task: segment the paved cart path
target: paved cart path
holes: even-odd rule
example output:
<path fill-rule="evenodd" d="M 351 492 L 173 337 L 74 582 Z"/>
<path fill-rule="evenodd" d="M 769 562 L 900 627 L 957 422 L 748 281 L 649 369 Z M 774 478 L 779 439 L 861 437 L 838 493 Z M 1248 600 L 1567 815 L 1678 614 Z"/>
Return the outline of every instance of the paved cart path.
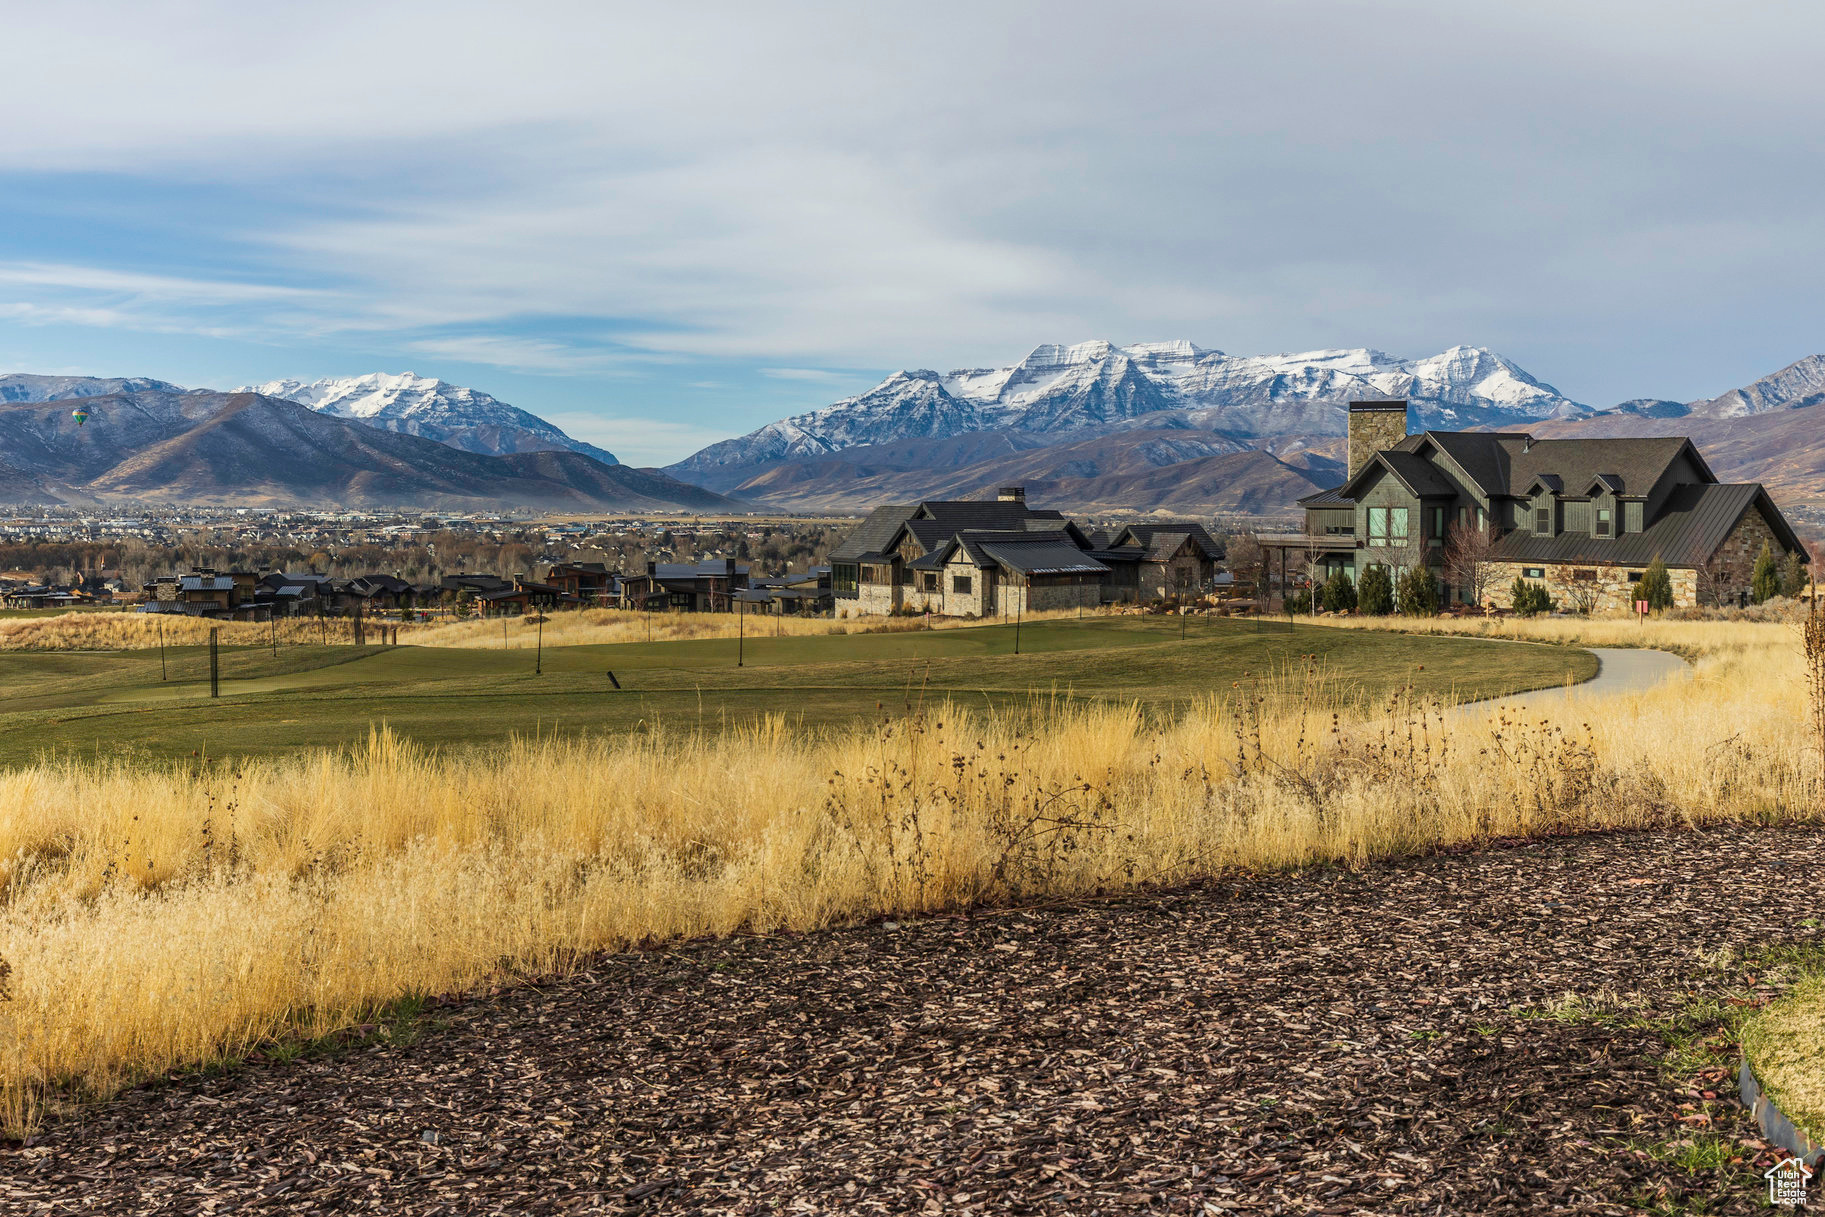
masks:
<path fill-rule="evenodd" d="M 786 936 L 726 939 L 611 957 L 564 981 L 441 1006 L 416 1041 L 148 1086 L 0 1155 L 0 1213 L 1046 1213 L 1575 1213 L 1763 1211 L 1749 1164 L 1721 1172 L 1677 1165 L 1676 1145 L 1697 1135 L 1747 1136 L 1739 1109 L 1661 1071 L 1665 1043 L 1648 1023 L 1739 986 L 1742 974 L 1713 963 L 1724 949 L 1822 937 L 1825 829 L 1765 829 L 1575 837 L 1372 867 L 1210 883 L 1194 890 Z M 1624 1005 L 1631 1018 L 1567 1017 L 1566 998 Z"/>
<path fill-rule="evenodd" d="M 1571 700 L 1633 694 L 1649 690 L 1663 682 L 1689 674 L 1693 667 L 1687 660 L 1670 652 L 1650 649 L 1587 647 L 1599 659 L 1600 669 L 1592 679 L 1576 684 L 1515 694 L 1464 704 L 1460 709 L 1474 709 L 1483 712 L 1493 708 L 1540 709 L 1564 704 Z"/>

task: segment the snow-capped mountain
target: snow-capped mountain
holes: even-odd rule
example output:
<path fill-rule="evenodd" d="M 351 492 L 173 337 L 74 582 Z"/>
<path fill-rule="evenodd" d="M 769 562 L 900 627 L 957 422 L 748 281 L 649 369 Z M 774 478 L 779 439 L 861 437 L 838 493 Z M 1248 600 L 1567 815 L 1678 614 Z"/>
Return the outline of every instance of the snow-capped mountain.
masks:
<path fill-rule="evenodd" d="M 1243 439 L 1343 433 L 1347 401 L 1363 398 L 1407 398 L 1428 425 L 1449 428 L 1579 417 L 1592 413 L 1491 350 L 1461 346 L 1427 358 L 1408 360 L 1364 348 L 1263 356 L 1234 356 L 1181 341 L 1126 346 L 1096 340 L 1068 347 L 1046 343 L 1009 367 L 898 372 L 867 392 L 711 446 L 670 468 L 672 472 L 723 483 L 737 471 L 910 438 L 939 438 L 988 429 L 1082 437 L 1127 429 L 1196 428 Z"/>
<path fill-rule="evenodd" d="M 1702 417 L 1726 419 L 1799 408 L 1825 403 L 1825 355 L 1815 354 L 1798 361 L 1777 372 L 1710 400 L 1688 403 L 1688 413 Z"/>
<path fill-rule="evenodd" d="M 278 380 L 236 389 L 293 401 L 319 412 L 391 431 L 421 436 L 462 450 L 489 455 L 560 450 L 580 452 L 611 466 L 618 463 L 616 456 L 596 446 L 573 438 L 549 422 L 480 391 L 408 372 L 396 375 L 381 373 L 310 381 Z"/>
<path fill-rule="evenodd" d="M 31 403 L 138 392 L 181 393 L 186 391 L 177 385 L 149 378 L 107 378 L 15 373 L 0 375 L 0 402 L 16 402 Z"/>

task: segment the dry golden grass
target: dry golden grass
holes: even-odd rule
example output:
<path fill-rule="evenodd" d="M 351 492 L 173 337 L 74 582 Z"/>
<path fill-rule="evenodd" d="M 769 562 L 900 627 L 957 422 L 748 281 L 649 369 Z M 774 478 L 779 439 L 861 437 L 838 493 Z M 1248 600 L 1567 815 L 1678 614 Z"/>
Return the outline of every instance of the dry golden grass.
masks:
<path fill-rule="evenodd" d="M 1643 622 L 1631 617 L 1597 617 L 1419 618 L 1392 616 L 1326 618 L 1323 623 L 1344 628 L 1386 630 L 1418 634 L 1446 634 L 1488 638 L 1502 638 L 1585 647 L 1647 647 L 1675 652 L 1691 659 L 1728 654 L 1750 654 L 1771 649 L 1798 647 L 1798 636 L 1793 625 L 1768 622 L 1688 621 L 1653 618 Z"/>
<path fill-rule="evenodd" d="M 1318 670 L 1281 672 L 1164 723 L 1136 708 L 1052 703 L 1000 718 L 946 704 L 867 728 L 806 737 L 775 721 L 714 738 L 622 737 L 581 742 L 523 742 L 487 753 L 430 754 L 380 732 L 358 752 L 160 770 L 71 760 L 0 773 L 0 955 L 12 968 L 0 1014 L 0 1122 L 17 1133 L 70 1094 L 105 1095 L 136 1078 L 362 1022 L 380 1003 L 562 969 L 588 951 L 684 936 L 823 926 L 867 916 L 1173 881 L 1232 870 L 1349 863 L 1497 836 L 1724 820 L 1771 821 L 1813 814 L 1822 788 L 1793 647 L 1759 632 L 1749 645 L 1695 627 L 1682 637 L 1700 658 L 1694 676 L 1661 692 L 1514 716 L 1451 712 L 1398 697 L 1383 707 L 1357 707 Z"/>
<path fill-rule="evenodd" d="M 1825 977 L 1814 977 L 1799 984 L 1791 994 L 1760 1012 L 1743 1027 L 1742 1043 L 1758 1078 L 1784 1113 L 1816 1139 L 1825 1139 Z"/>
<path fill-rule="evenodd" d="M 543 628 L 545 646 L 588 645 L 646 642 L 662 642 L 733 638 L 743 631 L 749 636 L 822 636 L 964 628 L 997 623 L 965 618 L 870 616 L 834 618 L 715 613 L 646 613 L 615 609 L 592 608 L 547 614 Z M 518 648 L 535 646 L 533 622 L 512 617 L 472 620 L 416 628 L 408 635 L 402 631 L 401 640 L 415 645 L 466 648 Z M 1031 622 L 1078 616 L 1076 610 L 1034 613 L 1024 619 Z"/>
<path fill-rule="evenodd" d="M 353 643 L 354 623 L 347 617 L 282 619 L 276 623 L 213 622 L 198 618 L 125 612 L 121 613 L 72 613 L 47 617 L 0 620 L 0 650 L 85 651 L 142 649 L 159 647 L 161 624 L 165 646 L 206 644 L 211 628 L 219 629 L 222 645 L 260 645 L 268 642 L 275 628 L 280 644 Z M 554 612 L 546 616 L 543 629 L 545 646 L 677 641 L 736 637 L 739 631 L 754 636 L 813 636 L 963 628 L 993 623 L 971 619 L 876 616 L 837 618 L 687 613 L 646 614 L 615 609 L 585 609 Z M 478 618 L 459 621 L 396 624 L 401 644 L 464 648 L 530 648 L 536 646 L 535 623 L 530 617 Z M 1030 623 L 1079 615 L 1077 610 L 1037 612 L 1024 618 Z M 370 616 L 364 626 L 368 641 L 378 641 L 382 620 Z"/>
<path fill-rule="evenodd" d="M 348 619 L 282 619 L 274 623 L 216 622 L 173 614 L 76 612 L 47 617 L 0 619 L 0 650 L 65 651 L 99 651 L 149 649 L 163 644 L 170 646 L 202 645 L 208 642 L 211 629 L 219 629 L 221 645 L 263 645 L 276 635 L 281 644 L 353 643 L 354 623 Z M 365 626 L 369 641 L 378 641 L 378 624 L 370 619 Z M 413 626 L 401 627 L 401 642 Z"/>

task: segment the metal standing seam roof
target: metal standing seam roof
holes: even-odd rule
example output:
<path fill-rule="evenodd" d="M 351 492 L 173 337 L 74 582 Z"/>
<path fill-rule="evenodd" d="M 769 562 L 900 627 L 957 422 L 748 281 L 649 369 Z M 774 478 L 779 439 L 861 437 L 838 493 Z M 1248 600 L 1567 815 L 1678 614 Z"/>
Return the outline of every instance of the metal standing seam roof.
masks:
<path fill-rule="evenodd" d="M 187 575 L 179 577 L 179 588 L 184 591 L 232 591 L 235 585 L 232 578 L 225 576 L 200 576 Z"/>
<path fill-rule="evenodd" d="M 1108 573 L 1109 568 L 1068 541 L 997 541 L 983 543 L 981 549 L 1000 566 L 1024 574 Z"/>
<path fill-rule="evenodd" d="M 1555 536 L 1536 536 L 1525 529 L 1508 533 L 1495 546 L 1490 557 L 1505 562 L 1644 566 L 1658 556 L 1667 566 L 1693 568 L 1708 562 L 1748 509 L 1758 506 L 1782 543 L 1794 547 L 1798 540 L 1759 483 L 1738 484 L 1688 484 L 1675 488 L 1660 516 L 1640 533 L 1627 533 L 1613 539 L 1598 538 L 1585 533 L 1561 533 Z"/>

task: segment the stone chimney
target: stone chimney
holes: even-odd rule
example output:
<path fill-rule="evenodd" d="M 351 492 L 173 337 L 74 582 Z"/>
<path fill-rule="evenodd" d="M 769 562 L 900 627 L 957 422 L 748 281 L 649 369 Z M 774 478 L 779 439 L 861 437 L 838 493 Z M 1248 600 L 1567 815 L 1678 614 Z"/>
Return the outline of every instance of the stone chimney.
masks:
<path fill-rule="evenodd" d="M 1353 478 L 1378 452 L 1398 445 L 1407 435 L 1407 402 L 1403 400 L 1365 400 L 1348 403 L 1348 477 Z"/>
<path fill-rule="evenodd" d="M 998 501 L 1006 503 L 1019 503 L 1024 505 L 1026 496 L 1024 486 L 1004 486 L 998 490 Z"/>

